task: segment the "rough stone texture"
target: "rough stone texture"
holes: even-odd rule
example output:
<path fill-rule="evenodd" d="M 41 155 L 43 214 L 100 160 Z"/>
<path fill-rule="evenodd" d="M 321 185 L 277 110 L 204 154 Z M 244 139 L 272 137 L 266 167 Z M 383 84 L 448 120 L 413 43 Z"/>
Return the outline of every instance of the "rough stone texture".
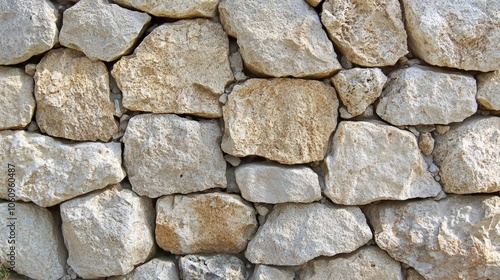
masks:
<path fill-rule="evenodd" d="M 225 175 L 226 169 L 226 163 L 219 145 L 219 140 L 222 133 L 216 121 L 198 121 L 185 119 L 175 115 L 155 114 L 144 114 L 133 117 L 129 122 L 123 140 L 125 145 L 124 158 L 129 180 L 132 185 L 134 191 L 140 195 L 145 195 L 151 197 L 158 197 L 164 195 L 178 193 L 187 193 L 205 190 L 211 188 L 226 188 L 227 184 Z"/>
<path fill-rule="evenodd" d="M 330 37 L 343 54 L 352 62 L 360 65 L 369 67 L 394 65 L 402 57 L 408 53 L 407 46 L 407 37 L 402 18 L 402 11 L 398 0 L 369 0 L 365 1 L 353 0 L 328 0 L 323 3 L 322 10 L 321 19 Z"/>
<path fill-rule="evenodd" d="M 179 280 L 179 273 L 177 267 L 175 263 L 172 259 L 164 257 L 159 257 L 161 258 L 156 258 L 144 264 L 137 267 L 131 272 L 125 275 L 121 276 L 115 276 L 107 278 L 107 280 Z"/>
<path fill-rule="evenodd" d="M 251 79 L 240 85 L 236 85 L 229 96 L 229 100 L 223 108 L 225 124 L 225 132 L 222 142 L 222 150 L 234 156 L 258 155 L 285 164 L 297 164 L 323 160 L 325 155 L 330 135 L 336 127 L 338 102 L 334 89 L 319 81 L 292 79 Z"/>
<path fill-rule="evenodd" d="M 146 14 L 125 9 L 115 4 L 111 4 L 106 0 L 82 0 L 64 12 L 63 23 L 59 38 L 61 44 L 67 47 L 82 51 L 89 58 L 95 60 L 112 61 L 129 52 L 133 46 L 136 40 L 142 33 L 152 18 Z"/>
<path fill-rule="evenodd" d="M 154 207 L 152 201 L 148 198 L 139 196 L 130 190 L 122 189 L 119 184 L 101 191 L 95 192 L 82 197 L 76 198 L 61 204 L 62 229 L 66 246 L 69 253 L 68 263 L 75 272 L 84 278 L 94 278 L 125 274 L 133 270 L 135 265 L 142 263 L 153 253 L 155 248 L 154 235 Z"/>
<path fill-rule="evenodd" d="M 236 37 L 246 67 L 253 72 L 261 75 L 277 77 L 284 77 L 288 76 L 299 77 L 321 78 L 329 76 L 339 70 L 341 66 L 337 60 L 332 43 L 328 39 L 316 11 L 303 0 L 289 0 L 277 1 L 257 0 L 253 1 L 221 0 L 219 7 L 220 17 L 226 31 L 231 36 Z"/>
<path fill-rule="evenodd" d="M 371 69 L 357 68 L 347 70 L 343 70 L 333 77 L 331 80 L 343 104 L 347 107 L 347 111 L 353 116 L 357 116 L 363 113 L 369 105 L 373 103 L 381 94 L 383 87 L 387 80 L 387 78 L 380 69 L 376 68 Z"/>
<path fill-rule="evenodd" d="M 321 2 L 323 0 L 306 0 L 310 5 L 314 7 L 318 6 Z"/>
<path fill-rule="evenodd" d="M 121 166 L 121 147 L 119 143 L 74 143 L 68 144 L 44 135 L 22 131 L 0 131 L 0 162 L 6 165 L 10 163 L 16 166 L 16 200 L 31 201 L 43 207 L 49 207 L 72 198 L 94 190 L 103 188 L 108 185 L 118 183 L 126 176 Z M 4 199 L 7 197 L 7 188 L 0 188 L 0 197 Z M 0 172 L 0 181 L 7 182 L 7 172 Z"/>
<path fill-rule="evenodd" d="M 317 203 L 305 204 L 291 204 L 277 204 L 272 213 L 268 215 L 266 223 L 260 227 L 257 233 L 249 243 L 245 255 L 249 262 L 274 265 L 300 265 L 319 256 L 331 256 L 341 253 L 352 252 L 369 241 L 372 237 L 371 231 L 361 210 L 356 206 L 342 207 Z"/>
<path fill-rule="evenodd" d="M 26 74 L 20 68 L 6 67 L 0 66 L 0 130 L 9 129 L 17 129 L 26 127 L 31 121 L 35 108 L 35 100 L 33 94 L 33 81 L 32 77 Z"/>
<path fill-rule="evenodd" d="M 406 270 L 406 280 L 427 280 L 422 276 L 415 270 L 410 268 Z"/>
<path fill-rule="evenodd" d="M 430 197 L 438 195 L 441 191 L 441 187 L 427 170 L 427 166 L 420 152 L 413 134 L 388 125 L 364 121 L 356 122 L 345 121 L 340 123 L 333 138 L 332 150 L 325 160 L 327 171 L 325 175 L 325 195 L 331 199 L 334 203 L 352 205 L 364 205 L 375 201 L 388 199 L 395 200 L 403 200 L 420 197 Z"/>
<path fill-rule="evenodd" d="M 431 133 L 427 132 L 422 132 L 419 136 L 418 142 L 418 146 L 422 152 L 423 154 L 427 156 L 431 154 L 434 148 L 435 141 L 433 138 Z"/>
<path fill-rule="evenodd" d="M 427 279 L 443 280 L 448 279 L 497 279 L 500 274 L 500 226 L 498 222 L 500 215 L 500 199 L 497 195 L 493 197 L 483 196 L 460 196 L 452 195 L 440 201 L 428 200 L 405 202 L 386 202 L 371 206 L 365 211 L 375 231 L 375 240 L 380 247 L 385 250 L 395 259 L 403 262 L 414 268 Z"/>
<path fill-rule="evenodd" d="M 477 83 L 478 87 L 477 96 L 477 102 L 485 108 L 489 110 L 500 110 L 500 70 L 498 70 L 493 72 L 481 74 L 477 75 Z"/>
<path fill-rule="evenodd" d="M 500 69 L 500 52 L 498 52 L 498 45 L 500 41 L 500 15 L 498 11 L 500 7 L 500 2 L 483 0 L 457 1 L 440 1 L 426 0 L 422 1 L 408 0 L 402 0 L 403 3 L 410 48 L 415 55 L 433 65 L 457 68 L 468 70 L 476 70 L 486 72 Z"/>
<path fill-rule="evenodd" d="M 436 143 L 433 155 L 436 162 L 440 167 L 441 182 L 445 192 L 461 194 L 476 193 L 486 193 L 500 191 L 500 118 L 496 117 L 476 118 L 468 120 L 460 125 L 453 126 L 451 130 L 444 134 L 436 137 Z"/>
<path fill-rule="evenodd" d="M 3 237 L 0 247 L 1 254 L 0 259 L 0 264 L 4 267 L 12 267 L 12 263 L 9 263 L 10 257 L 6 254 L 15 254 L 14 258 L 15 271 L 31 278 L 38 279 L 58 279 L 65 274 L 65 267 L 67 254 L 58 224 L 52 213 L 48 210 L 29 203 L 11 202 L 0 202 L 0 217 L 3 222 L 0 233 Z M 12 245 L 16 248 L 13 250 L 9 249 Z M 10 238 L 13 232 L 15 238 Z M 9 219 L 17 218 L 17 220 L 9 220 Z M 7 183 L 5 183 L 5 188 L 7 188 Z M 8 182 L 6 179 L 2 182 Z"/>
<path fill-rule="evenodd" d="M 391 258 L 387 253 L 375 246 L 368 246 L 361 248 L 353 253 L 332 258 L 322 258 L 309 262 L 303 269 L 300 274 L 300 279 L 315 280 L 333 279 L 344 280 L 356 280 L 360 279 L 367 280 L 404 280 L 401 268 L 400 263 Z"/>
<path fill-rule="evenodd" d="M 198 116 L 214 118 L 221 117 L 221 110 L 218 99 L 223 92 L 226 85 L 233 81 L 234 77 L 229 64 L 229 45 L 228 38 L 220 24 L 204 19 L 182 20 L 177 22 L 164 24 L 154 29 L 135 50 L 133 55 L 121 58 L 114 66 L 111 72 L 123 94 L 123 106 L 129 110 L 162 113 L 193 114 Z"/>
<path fill-rule="evenodd" d="M 243 280 L 247 279 L 246 275 L 247 273 L 245 265 L 242 260 L 235 256 L 224 254 L 214 254 L 210 255 L 188 255 L 180 258 L 179 263 L 181 274 L 181 278 L 185 280 L 224 280 L 228 279 L 235 280 Z"/>
<path fill-rule="evenodd" d="M 179 18 L 214 17 L 216 14 L 216 10 L 219 0 L 171 0 L 167 1 L 145 0 L 113 0 L 117 3 L 129 7 L 143 11 L 158 17 Z"/>
<path fill-rule="evenodd" d="M 290 202 L 308 203 L 321 199 L 321 189 L 319 183 L 318 175 L 310 168 L 306 166 L 287 166 L 274 163 L 267 163 L 251 163 L 242 165 L 235 169 L 236 180 L 242 195 L 247 201 L 272 204 Z"/>
<path fill-rule="evenodd" d="M 294 280 L 295 278 L 295 274 L 292 270 L 283 268 L 281 267 L 276 267 L 264 265 L 256 265 L 253 274 L 249 280 Z"/>
<path fill-rule="evenodd" d="M 21 1 L 9 0 L 0 0 L 0 7 L 0 39 L 0 65 L 9 65 L 23 62 L 35 55 L 40 54 L 52 48 L 58 41 L 58 29 L 56 24 L 58 19 L 58 12 L 52 3 L 48 0 L 25 0 Z"/>
<path fill-rule="evenodd" d="M 208 253 L 212 252 L 227 253 L 239 253 L 245 249 L 250 238 L 255 233 L 257 226 L 256 213 L 252 206 L 236 195 L 220 193 L 210 193 L 206 194 L 166 196 L 157 200 L 156 237 L 157 244 L 163 249 L 178 254 Z"/>
<path fill-rule="evenodd" d="M 409 125 L 446 124 L 453 122 L 459 122 L 475 113 L 477 109 L 476 97 L 476 82 L 473 76 L 467 74 L 448 72 L 434 67 L 414 66 L 413 67 L 397 70 L 391 73 L 385 89 L 382 94 L 376 110 L 377 114 L 383 119 L 396 126 Z"/>
<path fill-rule="evenodd" d="M 109 96 L 109 75 L 105 63 L 98 61 L 92 61 L 79 51 L 68 49 L 55 49 L 46 54 L 37 67 L 35 75 L 35 96 L 37 104 L 36 117 L 37 123 L 42 131 L 52 136 L 81 141 L 109 141 L 118 130 L 118 123 L 114 118 L 114 105 Z"/>

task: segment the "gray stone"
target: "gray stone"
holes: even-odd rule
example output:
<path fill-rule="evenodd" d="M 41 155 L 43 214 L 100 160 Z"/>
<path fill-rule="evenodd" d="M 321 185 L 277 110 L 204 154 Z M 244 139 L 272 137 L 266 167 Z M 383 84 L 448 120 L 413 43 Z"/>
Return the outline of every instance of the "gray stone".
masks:
<path fill-rule="evenodd" d="M 188 280 L 225 280 L 229 279 L 234 280 L 243 280 L 247 279 L 246 275 L 247 273 L 245 265 L 238 257 L 226 254 L 213 254 L 211 255 L 188 255 L 180 258 L 179 263 L 181 274 L 181 279 Z"/>
<path fill-rule="evenodd" d="M 276 267 L 264 265 L 256 265 L 256 266 L 252 275 L 250 279 L 248 280 L 294 280 L 295 278 L 295 274 L 291 269 L 287 269 L 282 267 Z"/>
<path fill-rule="evenodd" d="M 117 3 L 129 7 L 143 11 L 158 17 L 179 18 L 213 17 L 216 15 L 216 11 L 219 0 L 171 0 L 167 1 L 145 0 L 113 0 Z"/>
<path fill-rule="evenodd" d="M 179 273 L 177 267 L 175 263 L 172 259 L 164 257 L 160 257 L 152 259 L 148 262 L 137 267 L 131 272 L 127 274 L 122 276 L 118 276 L 108 277 L 107 280 L 179 280 Z"/>
<path fill-rule="evenodd" d="M 35 101 L 33 93 L 33 78 L 25 73 L 19 68 L 7 67 L 0 66 L 0 130 L 9 129 L 21 129 L 27 126 L 31 121 L 35 108 Z"/>

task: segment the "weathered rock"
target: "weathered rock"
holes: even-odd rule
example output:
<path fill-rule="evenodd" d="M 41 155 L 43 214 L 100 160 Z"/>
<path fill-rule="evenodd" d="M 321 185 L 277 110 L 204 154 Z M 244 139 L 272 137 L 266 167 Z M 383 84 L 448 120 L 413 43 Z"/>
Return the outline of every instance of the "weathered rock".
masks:
<path fill-rule="evenodd" d="M 244 262 L 235 256 L 224 254 L 213 254 L 211 255 L 188 255 L 180 258 L 179 263 L 181 274 L 181 278 L 185 280 L 224 280 L 228 279 L 235 280 L 245 280 L 247 272 Z"/>
<path fill-rule="evenodd" d="M 476 70 L 486 72 L 500 69 L 500 52 L 498 52 L 498 45 L 500 41 L 500 16 L 497 12 L 500 8 L 500 3 L 482 0 L 460 1 L 440 1 L 426 0 L 422 1 L 408 0 L 403 0 L 409 44 L 410 48 L 415 55 L 433 65 L 457 68 L 468 70 Z"/>
<path fill-rule="evenodd" d="M 380 248 L 385 250 L 395 259 L 403 262 L 414 268 L 427 279 L 497 279 L 500 274 L 500 242 L 500 226 L 498 222 L 500 215 L 500 198 L 496 196 L 460 196 L 452 195 L 440 201 L 429 199 L 420 201 L 402 202 L 388 202 L 372 205 L 365 211 L 375 231 L 375 240 Z"/>
<path fill-rule="evenodd" d="M 250 280 L 294 280 L 295 278 L 295 274 L 292 270 L 283 268 L 281 267 L 276 267 L 264 265 L 256 265 L 255 269 L 252 276 L 251 276 Z"/>
<path fill-rule="evenodd" d="M 129 180 L 135 192 L 139 194 L 154 197 L 177 193 L 187 193 L 200 191 L 212 188 L 226 188 L 226 163 L 219 145 L 219 140 L 222 133 L 216 121 L 200 121 L 190 120 L 173 115 L 157 114 L 143 114 L 133 117 L 129 122 L 123 140 L 125 145 L 124 158 Z"/>
<path fill-rule="evenodd" d="M 476 97 L 476 81 L 472 75 L 459 73 L 449 72 L 433 67 L 417 66 L 397 70 L 389 75 L 389 79 L 387 85 L 382 94 L 376 110 L 377 114 L 383 119 L 396 126 L 409 125 L 444 124 L 462 121 L 475 113 L 477 109 Z"/>
<path fill-rule="evenodd" d="M 219 7 L 220 17 L 226 31 L 230 35 L 237 38 L 237 42 L 246 67 L 253 72 L 261 75 L 277 77 L 285 77 L 286 76 L 320 78 L 329 76 L 342 68 L 337 60 L 332 43 L 328 39 L 317 14 L 312 7 L 302 0 L 289 0 L 277 1 L 257 0 L 253 1 L 221 0 Z"/>
<path fill-rule="evenodd" d="M 323 0 L 306 0 L 310 5 L 314 7 L 318 6 L 321 2 Z"/>
<path fill-rule="evenodd" d="M 477 96 L 477 102 L 485 108 L 489 110 L 500 110 L 500 70 L 498 70 L 493 72 L 481 74 L 477 75 L 477 83 L 478 87 Z"/>
<path fill-rule="evenodd" d="M 162 113 L 191 114 L 204 117 L 221 117 L 221 110 L 218 99 L 223 92 L 226 85 L 233 81 L 234 77 L 229 64 L 229 44 L 227 36 L 220 24 L 204 19 L 182 20 L 177 22 L 164 24 L 154 29 L 135 50 L 133 55 L 121 58 L 114 66 L 111 72 L 123 94 L 123 106 L 129 110 Z"/>
<path fill-rule="evenodd" d="M 34 279 L 58 279 L 64 275 L 67 255 L 59 227 L 52 213 L 48 210 L 29 203 L 11 202 L 0 202 L 0 217 L 3 221 L 3 225 L 0 232 L 4 239 L 0 244 L 0 252 L 1 250 L 0 262 L 4 268 L 9 268 L 15 266 L 14 270 L 19 273 Z M 7 179 L 5 179 L 5 187 L 7 190 Z M 17 191 L 18 185 L 12 188 Z M 4 279 L 11 279 L 9 276 Z"/>
<path fill-rule="evenodd" d="M 24 131 L 0 131 L 0 163 L 15 165 L 16 195 L 16 200 L 31 201 L 43 207 L 49 207 L 64 201 L 91 191 L 103 188 L 108 185 L 118 183 L 126 176 L 121 166 L 121 147 L 119 143 L 85 143 L 67 144 L 53 138 L 35 133 L 28 133 Z M 7 188 L 0 188 L 0 198 L 7 199 Z M 0 172 L 0 181 L 7 182 L 7 172 Z"/>
<path fill-rule="evenodd" d="M 369 241 L 373 235 L 361 210 L 355 206 L 342 207 L 317 203 L 310 204 L 276 204 L 272 213 L 268 215 L 266 223 L 260 227 L 257 233 L 249 243 L 245 255 L 249 262 L 274 265 L 300 265 L 319 256 L 331 256 L 341 253 L 352 252 Z"/>
<path fill-rule="evenodd" d="M 137 196 L 132 190 L 122 189 L 120 185 L 115 186 L 74 199 L 61 204 L 62 229 L 66 246 L 69 253 L 68 263 L 75 272 L 84 278 L 94 278 L 125 274 L 133 270 L 135 265 L 142 263 L 153 253 L 155 248 L 154 235 L 154 220 L 155 215 L 153 203 L 149 198 Z"/>
<path fill-rule="evenodd" d="M 37 123 L 42 131 L 52 136 L 81 141 L 109 141 L 118 130 L 118 123 L 114 118 L 114 104 L 109 98 L 109 75 L 105 63 L 98 61 L 92 61 L 78 51 L 70 49 L 55 49 L 46 54 L 37 66 L 37 70 L 34 77 L 35 81 L 35 96 L 37 104 L 36 117 Z"/>
<path fill-rule="evenodd" d="M 406 280 L 427 280 L 422 276 L 415 270 L 411 268 L 410 269 L 406 269 Z"/>
<path fill-rule="evenodd" d="M 33 94 L 33 81 L 32 77 L 26 74 L 19 68 L 6 67 L 0 66 L 0 130 L 9 129 L 17 129 L 26 127 L 31 121 L 35 108 L 35 100 Z"/>
<path fill-rule="evenodd" d="M 381 94 L 383 87 L 387 80 L 387 78 L 380 69 L 376 68 L 371 69 L 359 68 L 355 68 L 350 70 L 343 70 L 333 77 L 331 80 L 341 99 L 343 104 L 347 107 L 347 111 L 353 116 L 357 116 L 363 113 L 369 105 L 373 103 Z"/>
<path fill-rule="evenodd" d="M 164 257 L 159 257 L 161 258 L 156 258 L 144 264 L 137 267 L 131 272 L 127 274 L 122 276 L 118 276 L 108 277 L 107 280 L 146 280 L 144 279 L 153 280 L 179 280 L 179 275 L 177 267 L 175 263 L 172 259 Z"/>
<path fill-rule="evenodd" d="M 58 27 L 57 29 L 58 14 L 57 10 L 49 0 L 26 0 L 22 1 L 0 0 L 0 7 L 0 39 L 0 65 L 9 65 L 23 62 L 35 55 L 40 54 L 52 48 L 58 41 Z"/>
<path fill-rule="evenodd" d="M 216 15 L 216 11 L 219 0 L 179 0 L 161 1 L 159 2 L 155 0 L 114 0 L 116 3 L 143 11 L 158 17 L 179 18 L 213 17 Z"/>
<path fill-rule="evenodd" d="M 445 192 L 461 194 L 476 193 L 487 193 L 500 191 L 500 118 L 496 117 L 488 117 L 484 118 L 473 118 L 461 124 L 454 127 L 449 131 L 443 135 L 437 136 L 433 155 L 436 162 L 440 167 L 441 182 Z"/>
<path fill-rule="evenodd" d="M 356 280 L 360 279 L 367 280 L 404 280 L 400 263 L 391 258 L 387 253 L 375 246 L 367 246 L 359 249 L 353 253 L 331 258 L 322 258 L 309 262 L 303 269 L 300 274 L 300 279 L 317 280 L 331 279 L 348 280 Z"/>
<path fill-rule="evenodd" d="M 186 254 L 215 252 L 226 253 L 238 253 L 244 250 L 251 236 L 256 232 L 257 225 L 255 209 L 237 195 L 218 193 L 210 193 L 206 194 L 166 196 L 157 200 L 156 235 L 156 240 L 160 247 L 175 254 Z"/>
<path fill-rule="evenodd" d="M 402 57 L 408 53 L 407 46 L 407 37 L 402 18 L 402 11 L 398 0 L 371 0 L 367 1 L 347 0 L 328 0 L 323 3 L 322 10 L 321 19 L 330 37 L 343 54 L 352 62 L 364 66 L 372 67 L 377 66 L 387 66 L 394 65 Z"/>
<path fill-rule="evenodd" d="M 138 38 L 142 33 L 151 19 L 149 15 L 142 13 L 125 9 L 115 4 L 108 3 L 108 0 L 80 0 L 79 2 L 65 11 L 63 17 L 63 23 L 59 38 L 61 45 L 81 51 L 89 58 L 95 60 L 112 61 L 129 52 Z"/>
<path fill-rule="evenodd" d="M 422 152 L 423 154 L 427 156 L 431 154 L 434 148 L 434 144 L 435 142 L 433 138 L 431 133 L 427 132 L 423 132 L 419 135 L 418 142 L 418 146 Z"/>
<path fill-rule="evenodd" d="M 334 89 L 319 81 L 292 79 L 251 79 L 240 85 L 235 86 L 226 104 L 223 108 L 225 124 L 225 132 L 222 142 L 222 148 L 225 152 L 238 157 L 253 155 L 257 155 L 286 164 L 297 164 L 324 160 L 329 138 L 336 125 L 338 102 Z"/>
<path fill-rule="evenodd" d="M 414 136 L 409 132 L 387 125 L 363 121 L 357 122 L 344 121 L 340 123 L 333 139 L 332 151 L 326 158 L 325 188 L 324 192 L 334 203 L 352 205 L 364 205 L 375 201 L 388 199 L 393 200 L 403 200 L 420 197 L 432 197 L 438 195 L 441 191 L 441 187 L 427 170 L 427 166 L 421 154 Z"/>
<path fill-rule="evenodd" d="M 308 203 L 321 199 L 321 189 L 319 183 L 318 175 L 310 168 L 306 166 L 288 166 L 272 163 L 267 163 L 251 163 L 242 165 L 235 169 L 236 180 L 242 195 L 247 201 L 272 204 L 290 202 Z"/>

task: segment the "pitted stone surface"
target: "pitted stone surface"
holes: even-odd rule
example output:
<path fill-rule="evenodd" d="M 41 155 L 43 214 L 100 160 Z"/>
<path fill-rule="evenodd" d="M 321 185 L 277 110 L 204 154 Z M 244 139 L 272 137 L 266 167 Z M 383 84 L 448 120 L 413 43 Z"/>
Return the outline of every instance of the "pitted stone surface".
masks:
<path fill-rule="evenodd" d="M 6 67 L 0 66 L 0 130 L 25 128 L 30 123 L 35 110 L 35 101 L 33 93 L 33 78 L 25 73 L 21 69 L 12 67 Z"/>

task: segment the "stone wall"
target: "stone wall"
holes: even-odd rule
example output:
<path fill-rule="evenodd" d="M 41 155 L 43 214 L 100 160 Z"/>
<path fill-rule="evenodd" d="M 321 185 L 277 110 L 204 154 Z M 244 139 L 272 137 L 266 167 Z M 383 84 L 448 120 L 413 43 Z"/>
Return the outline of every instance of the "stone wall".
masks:
<path fill-rule="evenodd" d="M 0 0 L 0 263 L 11 279 L 272 279 L 372 279 L 376 280 L 409 279 L 500 279 L 500 2 L 483 0 L 279 0 L 168 0 Z"/>

